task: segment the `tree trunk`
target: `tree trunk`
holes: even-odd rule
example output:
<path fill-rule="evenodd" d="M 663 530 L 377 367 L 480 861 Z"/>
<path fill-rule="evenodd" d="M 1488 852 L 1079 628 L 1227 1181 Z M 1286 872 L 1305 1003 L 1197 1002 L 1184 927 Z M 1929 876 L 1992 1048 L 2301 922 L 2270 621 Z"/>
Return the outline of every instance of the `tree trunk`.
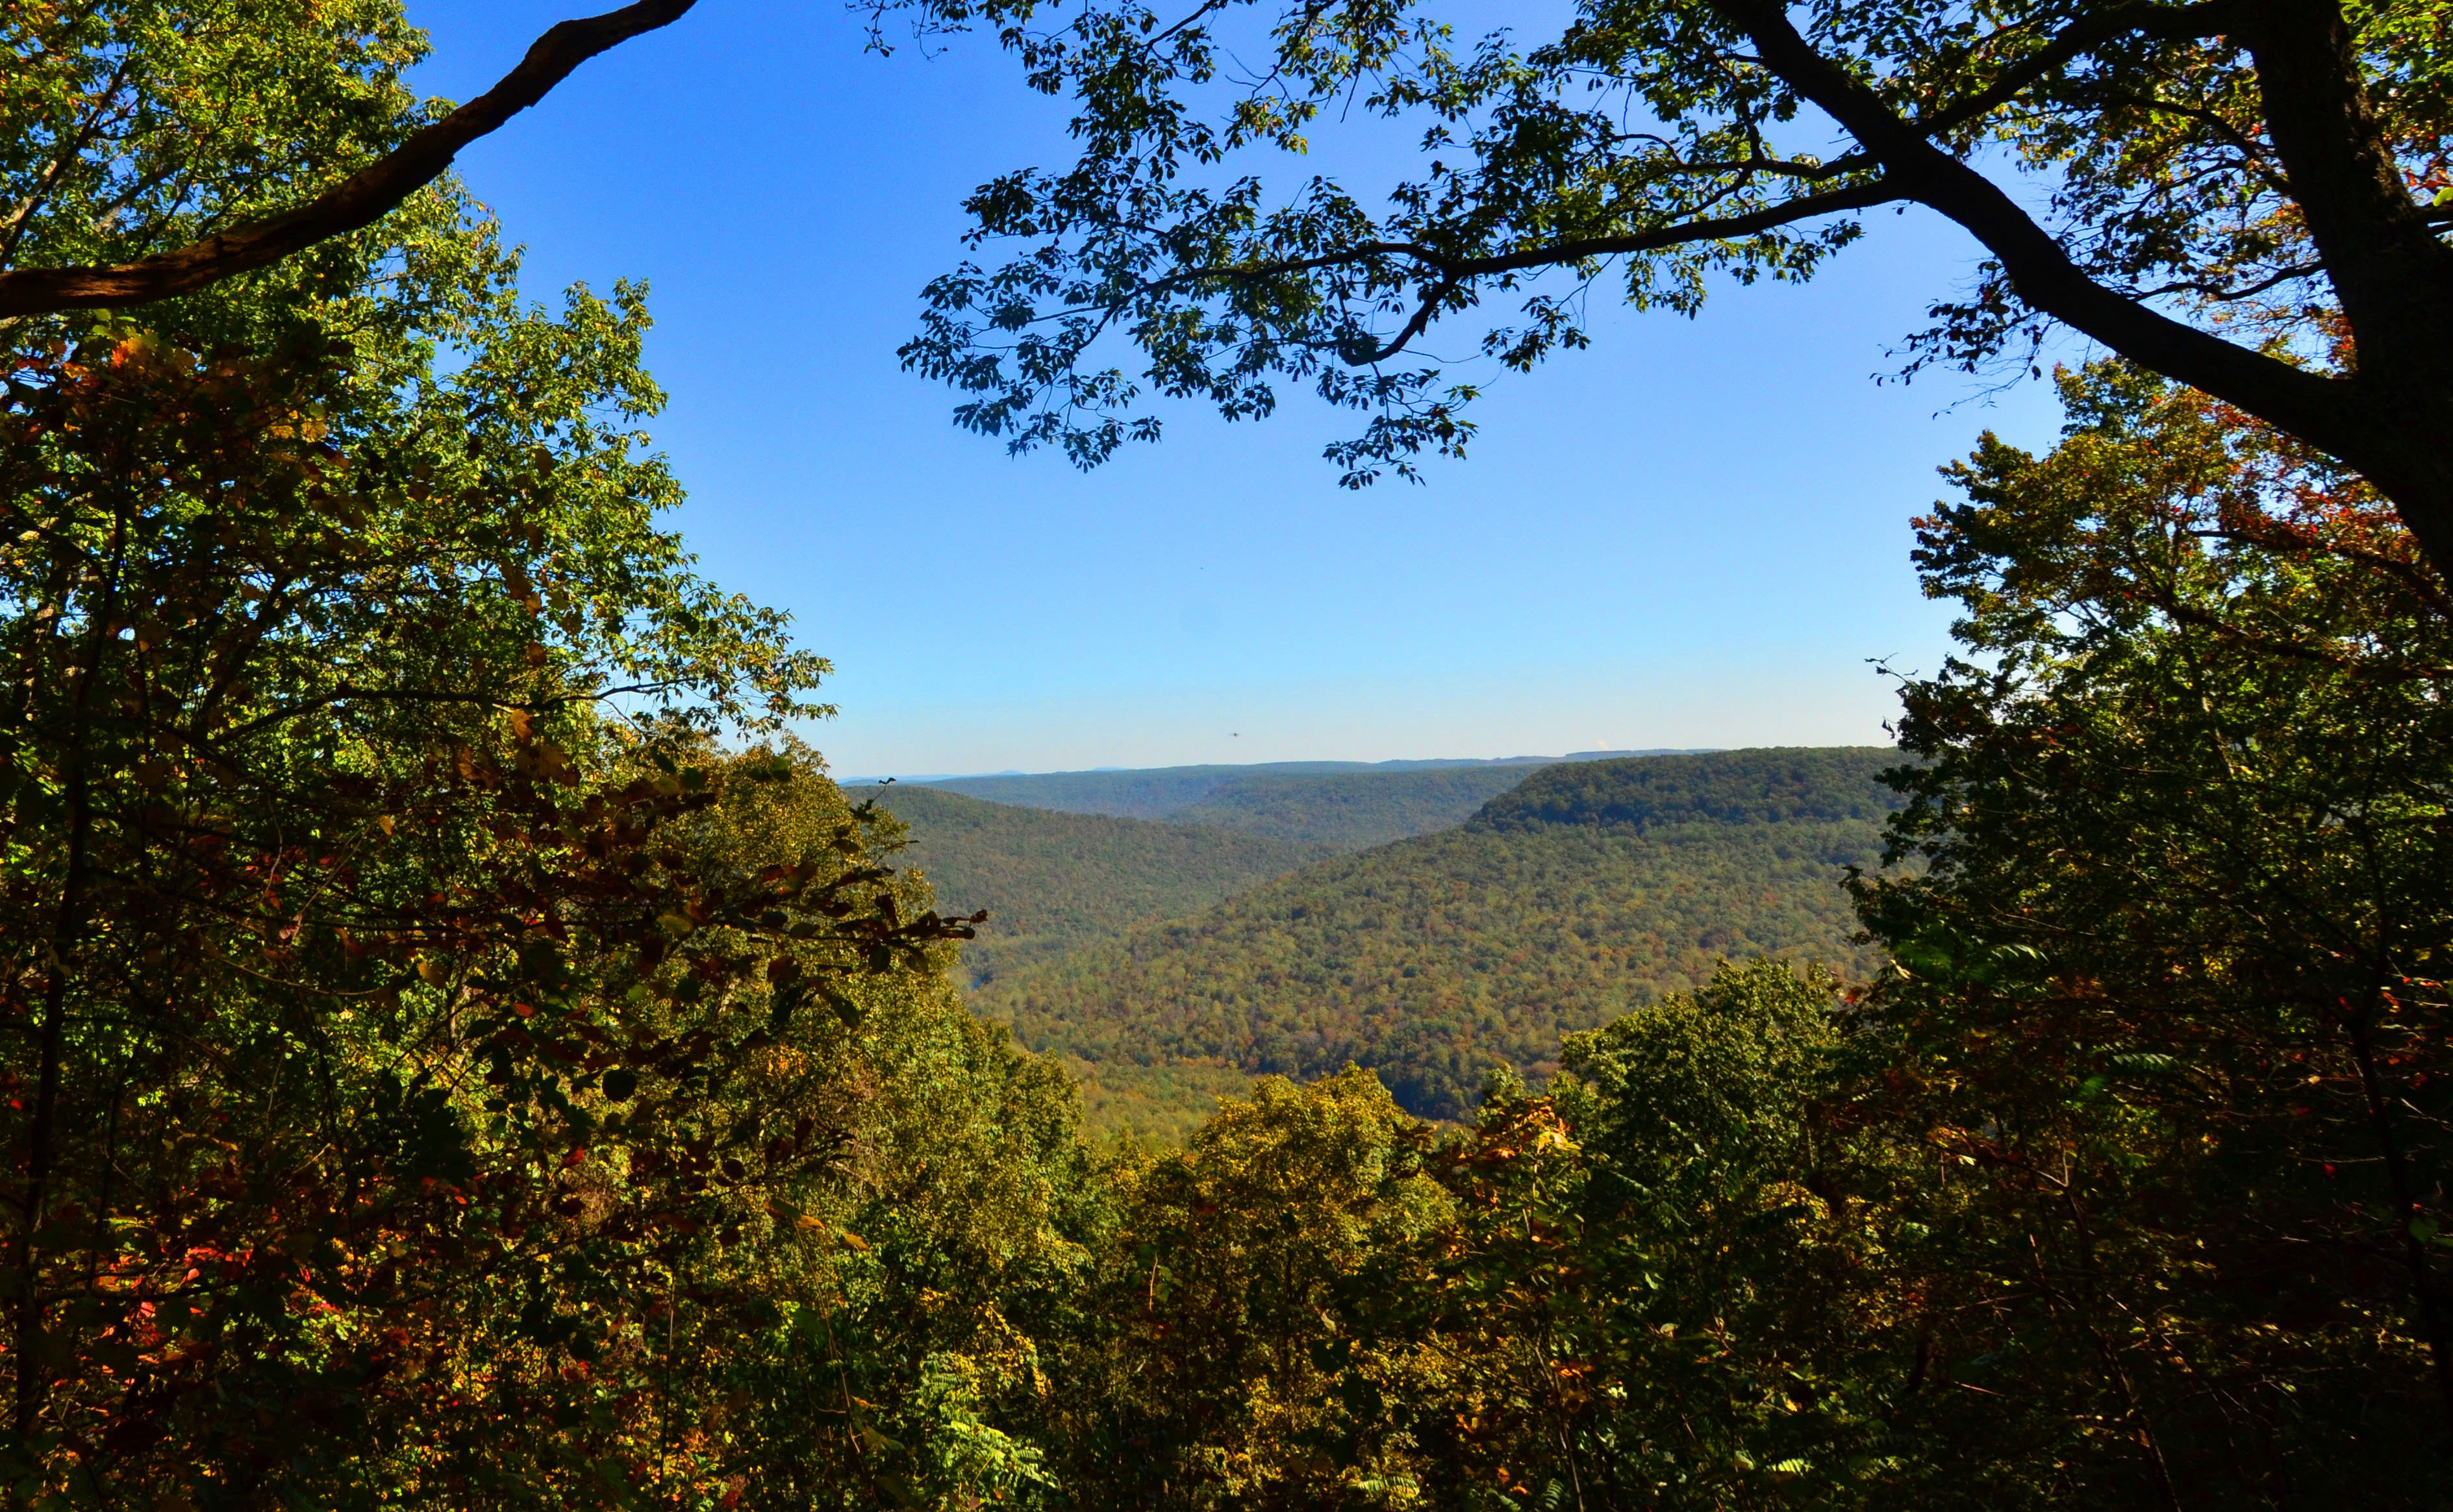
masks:
<path fill-rule="evenodd" d="M 2442 580 L 2453 585 L 2453 379 L 2398 383 L 2382 381 L 2363 372 L 2358 387 L 2375 401 L 2363 407 L 2366 435 L 2357 448 L 2327 448 L 2356 468 L 2389 500 Z M 2447 334 L 2448 348 L 2453 348 L 2453 334 Z"/>

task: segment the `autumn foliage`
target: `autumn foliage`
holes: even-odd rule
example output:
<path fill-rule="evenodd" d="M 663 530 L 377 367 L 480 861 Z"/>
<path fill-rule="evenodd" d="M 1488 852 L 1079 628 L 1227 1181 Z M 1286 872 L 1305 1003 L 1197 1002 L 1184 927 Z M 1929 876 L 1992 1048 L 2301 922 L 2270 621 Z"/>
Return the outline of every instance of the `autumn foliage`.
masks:
<path fill-rule="evenodd" d="M 779 615 L 714 588 L 658 518 L 682 493 L 650 444 L 641 289 L 531 304 L 489 226 L 445 178 L 382 221 L 137 318 L 42 315 L 0 329 L 0 1499 L 22 1508 L 726 1508 L 1593 1509 L 2442 1508 L 2453 1503 L 2453 598 L 2373 482 L 2239 410 L 2116 365 L 2062 375 L 2069 429 L 2041 456 L 1987 438 L 1917 529 L 1926 591 L 1958 606 L 1958 657 L 1903 686 L 1902 747 L 1885 857 L 1849 888 L 1878 966 L 1854 982 L 1788 962 L 1737 963 L 1561 1043 L 1547 1082 L 1442 1080 L 1435 1124 L 1334 1060 L 1227 1102 L 1179 1148 L 1086 1147 L 1067 1078 L 969 1011 L 952 973 L 978 916 L 944 917 L 885 811 L 850 802 L 796 735 L 826 668 Z M 0 86 L 10 209 L 0 263 L 128 258 L 238 222 L 413 130 L 415 38 L 393 5 L 0 6 L 22 67 Z M 2194 220 L 2163 172 L 2117 179 L 2152 202 L 2130 269 Z M 2370 55 L 2421 59 L 2428 18 L 2404 7 L 2363 34 Z M 1055 68 L 1145 48 L 1155 20 L 1106 5 L 1083 25 L 1139 16 Z M 2255 275 L 2290 244 L 2250 239 L 2213 258 L 2224 277 Z M 1754 240 L 1738 267 L 1806 269 L 1809 248 Z M 2433 130 L 2434 95 L 2410 97 L 2393 130 Z M 1017 408 L 980 427 L 1067 439 Z M 1986 350 L 2024 318 L 1974 311 Z M 1296 328 L 1369 333 L 1321 305 Z M 1412 25 L 1366 6 L 1347 35 Z"/>

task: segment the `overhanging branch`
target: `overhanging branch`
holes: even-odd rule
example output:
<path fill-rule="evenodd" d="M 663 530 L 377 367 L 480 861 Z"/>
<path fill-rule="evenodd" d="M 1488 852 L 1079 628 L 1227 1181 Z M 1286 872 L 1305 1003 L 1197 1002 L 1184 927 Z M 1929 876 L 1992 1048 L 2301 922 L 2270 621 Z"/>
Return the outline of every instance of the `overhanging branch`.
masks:
<path fill-rule="evenodd" d="M 2144 35 L 2166 39 L 2191 38 L 2218 34 L 2238 10 L 2236 0 L 2204 0 L 2197 4 L 2180 7 L 2149 3 L 2123 5 L 2086 14 L 2061 31 L 2036 52 L 2013 65 L 1983 90 L 1913 123 L 1925 136 L 1941 135 L 1982 117 L 2080 56 L 2127 35 Z"/>
<path fill-rule="evenodd" d="M 1424 249 L 1417 256 L 1450 278 L 1463 279 L 1662 249 L 1678 245 L 1742 238 L 1833 213 L 1864 209 L 1909 197 L 1886 179 L 1877 178 L 1822 193 L 1803 196 L 1752 211 L 1714 219 L 1684 222 L 1625 236 L 1588 238 L 1481 258 L 1444 258 Z"/>
<path fill-rule="evenodd" d="M 2170 318 L 2096 281 L 2075 263 L 2057 239 L 1987 177 L 1931 140 L 1925 126 L 1905 120 L 1875 93 L 1812 47 L 1770 0 L 1709 0 L 1716 10 L 1751 39 L 1767 67 L 1835 121 L 1882 165 L 1895 196 L 1925 205 L 1959 224 L 1997 257 L 2020 297 L 2028 305 L 2141 365 L 2234 404 L 2357 465 L 2363 441 L 2354 385 L 2301 368 Z"/>
<path fill-rule="evenodd" d="M 1390 258 L 1415 262 L 1438 276 L 1400 332 L 1386 343 L 1345 355 L 1353 366 L 1367 366 L 1394 356 L 1427 328 L 1441 302 L 1464 283 L 1482 277 L 1663 249 L 1673 246 L 1746 237 L 1825 215 L 1858 209 L 1909 197 L 1880 178 L 1836 189 L 1800 197 L 1738 215 L 1680 223 L 1620 236 L 1586 238 L 1480 257 L 1463 256 L 1419 242 L 1367 242 L 1311 257 L 1188 269 L 1147 283 L 1133 291 L 1134 301 L 1186 286 L 1277 277 Z"/>
<path fill-rule="evenodd" d="M 0 319 L 72 309 L 132 307 L 187 293 L 270 264 L 318 242 L 368 227 L 449 169 L 459 150 L 537 102 L 584 62 L 626 41 L 670 24 L 692 9 L 697 0 L 639 0 L 604 15 L 561 22 L 539 37 L 518 66 L 485 94 L 411 134 L 400 147 L 309 203 L 243 227 L 214 233 L 184 248 L 116 266 L 21 269 L 0 272 Z"/>
<path fill-rule="evenodd" d="M 1864 209 L 1901 197 L 1879 178 L 1822 194 L 1805 196 L 1742 215 L 1685 223 L 1622 237 L 1588 239 L 1477 259 L 1440 259 L 1422 249 L 1413 253 L 1442 273 L 1440 284 L 1425 295 L 1413 316 L 1395 337 L 1369 352 L 1349 354 L 1346 360 L 1353 366 L 1367 366 L 1394 357 L 1424 331 L 1446 294 L 1465 280 L 1532 269 L 1661 249 L 1673 246 L 1743 237 L 1832 213 Z"/>

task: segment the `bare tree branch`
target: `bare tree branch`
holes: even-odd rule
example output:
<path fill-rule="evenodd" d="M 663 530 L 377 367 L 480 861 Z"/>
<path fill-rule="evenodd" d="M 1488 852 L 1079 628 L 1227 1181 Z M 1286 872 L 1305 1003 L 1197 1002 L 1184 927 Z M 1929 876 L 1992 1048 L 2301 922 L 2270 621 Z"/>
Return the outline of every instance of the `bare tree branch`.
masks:
<path fill-rule="evenodd" d="M 119 266 L 21 269 L 0 272 L 0 319 L 78 308 L 122 308 L 174 297 L 272 263 L 321 241 L 370 225 L 449 169 L 460 149 L 540 100 L 588 59 L 634 37 L 668 25 L 690 10 L 697 0 L 641 0 L 600 16 L 561 22 L 540 36 L 518 66 L 485 94 L 411 134 L 399 148 L 304 206 L 210 236 L 182 248 Z"/>

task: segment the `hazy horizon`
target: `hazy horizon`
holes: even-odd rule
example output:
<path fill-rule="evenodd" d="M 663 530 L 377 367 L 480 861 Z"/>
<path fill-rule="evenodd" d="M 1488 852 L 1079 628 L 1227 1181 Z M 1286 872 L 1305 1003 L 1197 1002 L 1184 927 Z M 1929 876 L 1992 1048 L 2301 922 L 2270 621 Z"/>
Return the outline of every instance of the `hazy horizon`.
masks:
<path fill-rule="evenodd" d="M 993 174 L 1070 154 L 1057 106 L 1030 92 L 990 37 L 868 56 L 859 17 L 837 9 L 768 6 L 700 11 L 590 63 L 539 106 L 462 154 L 458 169 L 528 252 L 525 289 L 550 304 L 569 282 L 651 284 L 648 364 L 672 403 L 648 428 L 692 497 L 673 519 L 717 585 L 793 613 L 799 639 L 839 668 L 822 693 L 843 715 L 802 731 L 842 771 L 974 772 L 1399 756 L 1416 752 L 1858 744 L 1880 740 L 1895 699 L 1870 661 L 1930 670 L 1944 654 L 1949 612 L 1922 598 L 1908 563 L 1909 521 L 1944 491 L 1933 473 L 1992 427 L 2032 445 L 2059 424 L 2049 388 L 2029 383 L 1987 400 L 1978 380 L 1938 373 L 1911 388 L 1873 382 L 1933 301 L 1963 287 L 1976 261 L 1966 238 L 1921 212 L 1871 217 L 1868 237 L 1813 284 L 1723 290 L 1696 321 L 1593 305 L 1594 346 L 1525 377 L 1455 368 L 1487 387 L 1469 460 L 1426 463 L 1424 483 L 1346 492 L 1320 449 L 1356 423 L 1290 389 L 1273 419 L 1230 427 L 1192 406 L 1161 405 L 1167 435 L 1087 474 L 956 429 L 951 393 L 901 370 L 894 351 L 915 328 L 922 284 L 961 260 L 962 198 Z M 414 11 L 436 44 L 417 85 L 463 100 L 490 84 L 563 10 L 537 0 L 422 0 Z M 1313 162 L 1265 165 L 1288 185 L 1314 169 L 1385 183 L 1406 144 L 1355 133 Z M 1466 24 L 1523 10 L 1466 6 Z"/>
<path fill-rule="evenodd" d="M 1332 771 L 1414 770 L 1472 766 L 1548 764 L 1660 755 L 1708 754 L 1726 747 L 1658 747 L 1650 748 L 1601 748 L 1555 753 L 1528 753 L 1476 757 L 1404 757 L 1376 761 L 1350 761 L 1339 757 L 1244 763 L 1189 763 L 1159 767 L 1108 765 L 1049 770 L 1007 768 L 991 771 L 906 773 L 833 774 L 837 782 L 847 785 L 887 782 L 915 785 L 999 777 L 1130 773 L 1220 769 L 1289 768 Z"/>

